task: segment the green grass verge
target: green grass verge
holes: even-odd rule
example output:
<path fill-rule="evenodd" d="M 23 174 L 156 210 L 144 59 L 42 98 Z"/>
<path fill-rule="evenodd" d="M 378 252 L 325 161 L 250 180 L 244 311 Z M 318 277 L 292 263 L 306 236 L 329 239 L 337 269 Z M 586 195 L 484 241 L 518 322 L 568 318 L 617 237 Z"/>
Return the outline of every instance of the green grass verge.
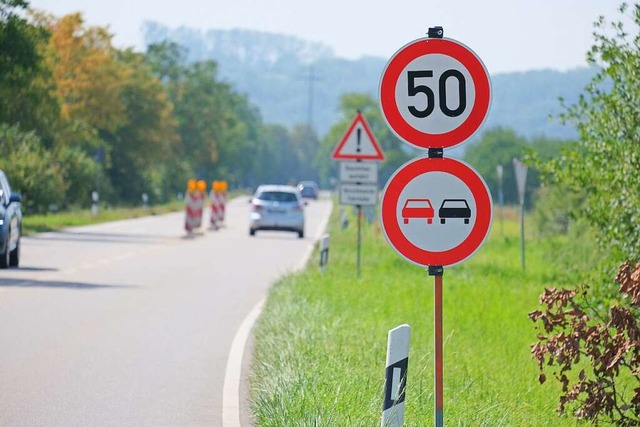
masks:
<path fill-rule="evenodd" d="M 167 204 L 154 206 L 146 208 L 139 207 L 133 208 L 101 208 L 97 216 L 93 216 L 90 209 L 74 211 L 35 215 L 23 215 L 23 234 L 28 235 L 40 232 L 52 231 L 71 226 L 80 226 L 145 216 L 154 215 L 178 211 L 184 208 L 184 202 L 178 201 Z"/>
<path fill-rule="evenodd" d="M 338 226 L 339 212 L 335 210 L 330 223 L 331 245 L 329 267 L 323 275 L 317 269 L 317 252 L 305 272 L 286 277 L 272 288 L 262 315 L 255 328 L 255 350 L 251 376 L 251 406 L 259 426 L 380 426 L 384 378 L 387 332 L 400 324 L 407 323 L 412 327 L 405 416 L 405 426 L 434 426 L 433 355 L 433 279 L 423 270 L 400 258 L 387 243 L 377 223 L 363 225 L 362 275 L 356 278 L 356 228 L 353 216 L 347 231 Z M 505 219 L 503 235 L 500 223 L 495 223 L 490 238 L 477 254 L 462 265 L 444 271 L 444 419 L 447 426 L 571 426 L 582 425 L 570 417 L 557 415 L 555 411 L 561 387 L 554 381 L 539 385 L 537 367 L 530 355 L 530 345 L 535 341 L 536 331 L 527 314 L 538 307 L 538 297 L 545 286 L 552 286 L 565 279 L 566 272 L 549 261 L 547 251 L 551 243 L 537 244 L 534 240 L 527 243 L 527 270 L 523 272 L 520 265 L 519 227 L 515 214 Z"/>
<path fill-rule="evenodd" d="M 154 205 L 147 208 L 139 207 L 101 207 L 97 216 L 93 216 L 90 209 L 51 213 L 42 215 L 29 215 L 25 213 L 23 216 L 23 235 L 27 235 L 42 232 L 59 230 L 66 227 L 87 225 L 133 218 L 162 214 L 184 210 L 185 206 L 184 200 L 175 200 L 169 203 L 158 205 Z M 247 191 L 243 189 L 229 191 L 228 198 L 230 200 L 236 197 L 247 195 Z"/>
<path fill-rule="evenodd" d="M 40 232 L 53 231 L 66 227 L 87 225 L 133 218 L 162 214 L 184 210 L 184 200 L 176 200 L 169 203 L 151 206 L 147 208 L 139 207 L 101 207 L 97 216 L 93 216 L 90 209 L 45 214 L 43 215 L 23 215 L 23 234 L 28 235 Z M 246 191 L 242 190 L 234 190 L 229 192 L 229 200 L 242 195 L 246 195 Z"/>

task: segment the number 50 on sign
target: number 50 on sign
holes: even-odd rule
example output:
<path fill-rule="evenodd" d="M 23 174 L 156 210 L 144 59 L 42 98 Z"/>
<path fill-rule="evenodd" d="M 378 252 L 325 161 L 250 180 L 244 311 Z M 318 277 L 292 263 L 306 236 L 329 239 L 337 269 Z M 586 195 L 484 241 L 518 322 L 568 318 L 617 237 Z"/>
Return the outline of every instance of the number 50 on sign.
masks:
<path fill-rule="evenodd" d="M 380 84 L 380 101 L 385 118 L 389 126 L 399 138 L 419 148 L 451 148 L 464 142 L 482 125 L 488 113 L 491 92 L 489 75 L 484 65 L 476 54 L 460 42 L 449 39 L 423 38 L 411 42 L 394 54 L 385 67 Z"/>

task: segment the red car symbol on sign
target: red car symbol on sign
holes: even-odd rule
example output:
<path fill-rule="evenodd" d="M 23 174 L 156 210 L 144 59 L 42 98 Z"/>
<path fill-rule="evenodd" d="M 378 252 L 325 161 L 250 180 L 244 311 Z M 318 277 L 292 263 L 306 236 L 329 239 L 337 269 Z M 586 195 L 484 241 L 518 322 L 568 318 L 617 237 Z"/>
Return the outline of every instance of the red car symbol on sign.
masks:
<path fill-rule="evenodd" d="M 434 216 L 434 210 L 429 199 L 410 198 L 406 200 L 401 212 L 403 219 L 404 224 L 408 224 L 410 218 L 426 218 L 428 224 L 432 224 Z"/>

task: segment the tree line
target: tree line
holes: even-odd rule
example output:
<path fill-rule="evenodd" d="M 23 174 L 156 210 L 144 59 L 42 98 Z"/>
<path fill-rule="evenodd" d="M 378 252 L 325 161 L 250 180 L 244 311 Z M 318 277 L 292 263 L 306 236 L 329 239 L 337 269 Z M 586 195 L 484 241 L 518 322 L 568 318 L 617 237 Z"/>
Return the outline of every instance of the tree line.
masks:
<path fill-rule="evenodd" d="M 220 77 L 218 64 L 211 60 L 188 62 L 188 50 L 175 42 L 165 41 L 149 45 L 143 53 L 114 47 L 108 28 L 87 26 L 79 13 L 56 17 L 42 11 L 31 10 L 27 0 L 0 0 L 0 166 L 8 175 L 14 188 L 22 193 L 24 210 L 30 213 L 89 206 L 93 190 L 99 192 L 101 201 L 113 205 L 132 205 L 140 203 L 142 194 L 146 192 L 151 203 L 167 202 L 185 190 L 187 179 L 227 180 L 232 188 L 251 188 L 261 183 L 293 183 L 305 179 L 318 180 L 324 188 L 336 183 L 337 165 L 331 158 L 332 151 L 359 110 L 363 112 L 387 156 L 380 169 L 380 185 L 403 163 L 418 154 L 394 136 L 385 124 L 376 100 L 364 93 L 344 93 L 339 104 L 340 119 L 322 139 L 308 124 L 291 128 L 264 122 L 260 112 L 249 99 Z M 507 128 L 490 132 L 468 151 L 469 161 L 481 169 L 495 195 L 495 163 L 499 160 L 508 164 L 513 156 L 523 151 L 526 141 Z M 516 200 L 515 187 L 506 184 L 505 202 L 512 203 Z M 505 181 L 509 182 L 510 170 L 507 166 Z M 532 179 L 532 191 L 538 183 Z"/>
<path fill-rule="evenodd" d="M 302 179 L 318 179 L 314 161 L 319 139 L 309 126 L 302 125 L 289 129 L 282 126 L 264 123 L 259 112 L 248 99 L 219 77 L 218 65 L 213 61 L 186 63 L 186 49 L 169 41 L 151 45 L 142 53 L 114 47 L 108 28 L 87 26 L 80 13 L 59 17 L 30 9 L 27 0 L 0 0 L 0 166 L 10 178 L 13 187 L 23 194 L 23 208 L 29 213 L 44 212 L 54 207 L 65 209 L 90 205 L 92 191 L 99 191 L 101 201 L 115 205 L 138 204 L 143 192 L 155 203 L 168 201 L 184 190 L 189 178 L 227 180 L 233 188 L 251 187 L 263 182 L 292 183 Z"/>

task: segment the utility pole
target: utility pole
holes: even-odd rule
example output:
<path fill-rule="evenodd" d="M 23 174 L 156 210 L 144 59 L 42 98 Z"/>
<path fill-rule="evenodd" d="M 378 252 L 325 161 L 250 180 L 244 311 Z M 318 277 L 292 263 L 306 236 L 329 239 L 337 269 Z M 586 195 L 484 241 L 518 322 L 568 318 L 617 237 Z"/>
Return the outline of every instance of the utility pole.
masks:
<path fill-rule="evenodd" d="M 314 82 L 319 80 L 319 76 L 315 72 L 313 64 L 309 65 L 309 72 L 307 76 L 308 82 L 308 108 L 307 115 L 308 113 L 307 122 L 310 133 L 313 128 L 313 115 L 314 93 Z"/>
<path fill-rule="evenodd" d="M 310 65 L 309 70 L 309 81 L 308 104 L 308 117 L 307 124 L 308 122 L 309 131 L 311 131 L 313 124 L 313 91 L 314 87 L 313 85 L 315 76 L 314 71 L 313 65 Z"/>
<path fill-rule="evenodd" d="M 313 117 L 314 111 L 314 82 L 319 80 L 319 76 L 315 72 L 313 64 L 309 64 L 308 81 L 308 98 L 307 121 L 307 133 L 308 145 L 311 150 L 312 148 L 312 154 L 318 149 L 317 144 L 317 139 L 315 135 L 314 128 Z M 319 176 L 315 177 L 319 179 Z"/>

